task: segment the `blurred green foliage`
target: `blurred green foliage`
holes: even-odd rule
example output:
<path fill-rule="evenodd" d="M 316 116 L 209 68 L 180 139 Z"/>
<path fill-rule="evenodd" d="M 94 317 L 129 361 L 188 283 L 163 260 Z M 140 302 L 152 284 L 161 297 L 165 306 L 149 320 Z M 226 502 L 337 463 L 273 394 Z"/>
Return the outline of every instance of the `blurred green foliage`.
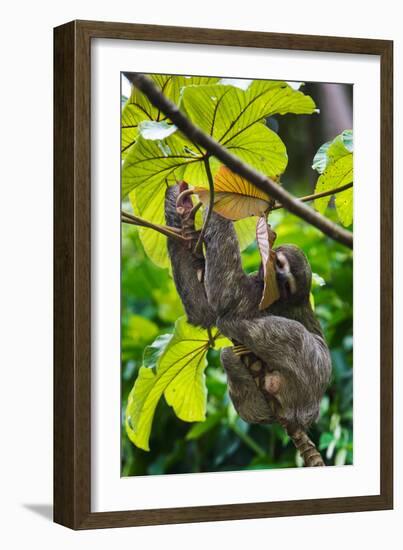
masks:
<path fill-rule="evenodd" d="M 177 418 L 170 407 L 162 399 L 157 408 L 150 440 L 150 452 L 141 451 L 128 440 L 124 426 L 124 414 L 129 394 L 141 365 L 144 347 L 152 343 L 157 335 L 173 331 L 174 322 L 184 312 L 168 270 L 156 267 L 144 253 L 135 227 L 123 225 L 122 232 L 122 476 L 268 468 L 291 467 L 299 464 L 294 447 L 282 429 L 276 425 L 263 426 L 247 424 L 238 417 L 228 397 L 225 374 L 220 364 L 218 351 L 209 350 L 206 377 L 208 392 L 207 420 L 202 423 L 185 423 Z M 275 211 L 270 219 L 278 235 L 276 244 L 288 242 L 294 243 L 306 251 L 314 272 L 313 296 L 316 312 L 322 324 L 332 354 L 333 366 L 332 381 L 322 402 L 320 421 L 311 430 L 310 435 L 319 445 L 327 464 L 352 464 L 352 252 L 324 236 L 316 229 L 283 211 Z M 243 254 L 244 270 L 251 272 L 259 269 L 260 255 L 254 243 Z"/>

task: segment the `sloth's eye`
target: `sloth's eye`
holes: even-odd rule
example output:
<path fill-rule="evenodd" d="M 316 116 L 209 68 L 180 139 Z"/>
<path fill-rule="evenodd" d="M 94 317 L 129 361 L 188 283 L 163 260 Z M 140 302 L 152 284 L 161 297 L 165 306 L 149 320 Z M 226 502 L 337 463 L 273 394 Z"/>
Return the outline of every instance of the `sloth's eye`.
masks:
<path fill-rule="evenodd" d="M 278 255 L 277 254 L 276 261 L 276 266 L 280 269 L 284 269 L 285 265 L 285 259 L 282 257 Z"/>

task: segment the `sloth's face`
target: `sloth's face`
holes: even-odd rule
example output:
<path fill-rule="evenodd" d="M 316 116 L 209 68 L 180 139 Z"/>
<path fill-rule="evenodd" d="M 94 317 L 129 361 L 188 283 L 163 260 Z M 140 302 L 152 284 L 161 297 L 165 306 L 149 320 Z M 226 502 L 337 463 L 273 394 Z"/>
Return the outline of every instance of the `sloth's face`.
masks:
<path fill-rule="evenodd" d="M 302 301 L 308 298 L 310 292 L 312 275 L 310 265 L 304 253 L 299 248 L 294 245 L 282 245 L 275 250 L 276 254 L 276 260 L 275 265 L 277 281 L 281 298 L 283 300 L 294 302 Z"/>
<path fill-rule="evenodd" d="M 278 284 L 280 295 L 283 300 L 287 300 L 291 298 L 297 291 L 297 284 L 296 279 L 294 275 L 291 270 L 290 264 L 286 255 L 284 252 L 280 251 L 276 253 L 276 258 L 275 265 L 277 282 Z"/>

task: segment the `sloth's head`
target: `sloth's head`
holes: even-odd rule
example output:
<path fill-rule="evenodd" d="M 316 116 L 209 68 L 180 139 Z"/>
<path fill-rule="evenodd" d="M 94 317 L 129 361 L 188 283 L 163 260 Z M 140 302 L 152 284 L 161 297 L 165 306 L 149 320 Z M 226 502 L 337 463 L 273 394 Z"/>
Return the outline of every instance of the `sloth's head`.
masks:
<path fill-rule="evenodd" d="M 282 301 L 287 301 L 294 304 L 300 304 L 306 302 L 309 298 L 311 287 L 312 277 L 312 273 L 310 265 L 304 253 L 299 247 L 290 244 L 286 244 L 275 248 L 276 258 L 275 265 L 277 281 Z"/>

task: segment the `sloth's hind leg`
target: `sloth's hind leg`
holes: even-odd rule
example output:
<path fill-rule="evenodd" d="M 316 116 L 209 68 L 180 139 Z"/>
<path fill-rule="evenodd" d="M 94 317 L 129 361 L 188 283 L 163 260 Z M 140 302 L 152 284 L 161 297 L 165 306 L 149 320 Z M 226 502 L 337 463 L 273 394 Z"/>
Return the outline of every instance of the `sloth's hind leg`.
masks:
<path fill-rule="evenodd" d="M 271 423 L 275 421 L 275 403 L 265 398 L 258 386 L 259 382 L 259 378 L 254 378 L 251 373 L 239 357 L 234 353 L 233 348 L 229 347 L 221 350 L 221 361 L 227 375 L 229 394 L 236 410 L 242 419 L 249 423 Z"/>

